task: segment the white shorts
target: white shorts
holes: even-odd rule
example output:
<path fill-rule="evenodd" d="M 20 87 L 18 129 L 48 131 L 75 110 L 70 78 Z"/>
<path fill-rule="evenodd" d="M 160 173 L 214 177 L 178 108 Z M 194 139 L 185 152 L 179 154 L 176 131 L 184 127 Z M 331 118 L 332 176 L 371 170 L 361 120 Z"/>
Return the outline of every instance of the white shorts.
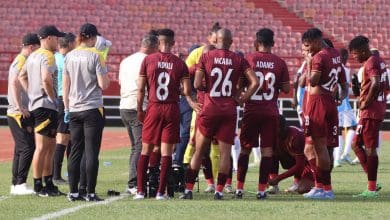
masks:
<path fill-rule="evenodd" d="M 343 128 L 355 126 L 357 125 L 357 121 L 353 111 L 351 108 L 351 110 L 343 111 L 338 113 L 339 119 L 339 127 L 345 127 Z"/>

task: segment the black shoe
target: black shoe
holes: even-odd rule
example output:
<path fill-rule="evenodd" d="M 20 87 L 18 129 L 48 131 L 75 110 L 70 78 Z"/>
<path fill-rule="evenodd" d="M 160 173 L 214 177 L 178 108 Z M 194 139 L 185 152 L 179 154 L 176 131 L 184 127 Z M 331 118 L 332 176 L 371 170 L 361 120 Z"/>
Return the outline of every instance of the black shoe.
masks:
<path fill-rule="evenodd" d="M 265 193 L 261 194 L 260 192 L 256 194 L 258 195 L 255 197 L 259 200 L 265 200 L 267 198 L 267 194 Z"/>
<path fill-rule="evenodd" d="M 233 198 L 236 199 L 242 199 L 243 197 L 243 193 L 241 191 L 237 191 L 234 195 Z"/>
<path fill-rule="evenodd" d="M 84 197 L 85 201 L 92 202 L 98 202 L 103 201 L 105 200 L 99 197 L 95 194 L 88 194 Z"/>
<path fill-rule="evenodd" d="M 69 193 L 67 196 L 68 201 L 72 202 L 79 201 L 84 201 L 84 198 L 80 196 L 80 195 L 76 197 L 72 195 Z"/>
<path fill-rule="evenodd" d="M 53 197 L 66 195 L 67 194 L 63 193 L 60 191 L 59 190 L 57 186 L 53 185 L 54 186 L 46 186 L 46 190 L 48 194 L 48 196 Z"/>
<path fill-rule="evenodd" d="M 48 197 L 49 195 L 47 191 L 46 187 L 43 187 L 39 190 L 35 191 L 36 195 L 40 197 Z"/>
<path fill-rule="evenodd" d="M 214 195 L 214 200 L 223 200 L 223 194 L 222 193 L 216 192 Z"/>
<path fill-rule="evenodd" d="M 179 198 L 179 199 L 192 200 L 193 198 L 193 196 L 192 191 L 188 191 L 187 193 L 183 193 Z"/>
<path fill-rule="evenodd" d="M 82 188 L 79 188 L 79 196 L 82 197 L 86 197 L 87 193 L 86 189 Z"/>
<path fill-rule="evenodd" d="M 68 181 L 64 179 L 61 177 L 57 179 L 53 179 L 53 182 L 57 185 L 64 185 L 68 184 Z"/>

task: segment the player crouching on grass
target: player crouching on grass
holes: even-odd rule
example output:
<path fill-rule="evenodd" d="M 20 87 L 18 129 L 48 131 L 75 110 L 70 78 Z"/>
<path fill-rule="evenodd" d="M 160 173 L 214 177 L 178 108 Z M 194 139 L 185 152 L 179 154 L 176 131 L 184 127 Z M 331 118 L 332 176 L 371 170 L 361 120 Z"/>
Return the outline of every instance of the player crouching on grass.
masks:
<path fill-rule="evenodd" d="M 350 52 L 353 58 L 357 60 L 359 63 L 363 63 L 363 69 L 362 80 L 359 99 L 358 98 L 359 110 L 359 120 L 355 136 L 353 142 L 352 147 L 356 155 L 359 159 L 360 163 L 368 178 L 368 189 L 355 197 L 373 198 L 378 196 L 377 189 L 377 174 L 379 161 L 376 149 L 378 146 L 379 130 L 384 119 L 386 110 L 386 94 L 389 89 L 389 85 L 387 81 L 386 65 L 382 58 L 377 55 L 373 55 L 370 51 L 369 46 L 369 39 L 363 36 L 358 36 L 351 40 L 349 47 Z"/>
<path fill-rule="evenodd" d="M 314 184 L 312 172 L 310 171 L 310 167 L 304 154 L 305 138 L 303 130 L 294 126 L 287 126 L 285 118 L 282 116 L 280 116 L 279 140 L 274 152 L 278 157 L 281 163 L 283 168 L 288 170 L 283 173 L 276 176 L 268 181 L 271 186 L 275 186 L 281 181 L 291 176 L 294 176 L 294 180 L 293 187 L 291 187 L 285 192 L 292 192 L 305 193 L 309 191 Z"/>

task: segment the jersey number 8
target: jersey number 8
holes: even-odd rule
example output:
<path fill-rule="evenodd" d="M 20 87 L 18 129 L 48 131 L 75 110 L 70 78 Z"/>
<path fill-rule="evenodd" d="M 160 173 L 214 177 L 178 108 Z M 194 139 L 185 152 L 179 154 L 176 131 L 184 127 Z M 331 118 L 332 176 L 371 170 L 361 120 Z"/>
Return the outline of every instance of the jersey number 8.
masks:
<path fill-rule="evenodd" d="M 166 72 L 161 72 L 158 77 L 158 86 L 156 90 L 156 93 L 158 100 L 163 101 L 165 101 L 168 97 L 169 93 L 168 86 L 170 81 L 170 77 L 168 73 Z"/>

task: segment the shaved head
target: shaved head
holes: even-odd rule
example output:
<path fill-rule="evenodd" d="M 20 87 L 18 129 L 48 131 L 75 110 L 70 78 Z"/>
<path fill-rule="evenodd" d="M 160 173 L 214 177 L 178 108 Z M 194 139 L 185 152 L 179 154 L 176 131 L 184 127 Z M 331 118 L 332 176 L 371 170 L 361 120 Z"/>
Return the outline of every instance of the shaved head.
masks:
<path fill-rule="evenodd" d="M 229 49 L 232 43 L 232 38 L 233 38 L 232 34 L 230 30 L 225 28 L 221 28 L 223 29 L 218 30 L 217 35 L 217 46 L 215 47 L 222 49 Z"/>

